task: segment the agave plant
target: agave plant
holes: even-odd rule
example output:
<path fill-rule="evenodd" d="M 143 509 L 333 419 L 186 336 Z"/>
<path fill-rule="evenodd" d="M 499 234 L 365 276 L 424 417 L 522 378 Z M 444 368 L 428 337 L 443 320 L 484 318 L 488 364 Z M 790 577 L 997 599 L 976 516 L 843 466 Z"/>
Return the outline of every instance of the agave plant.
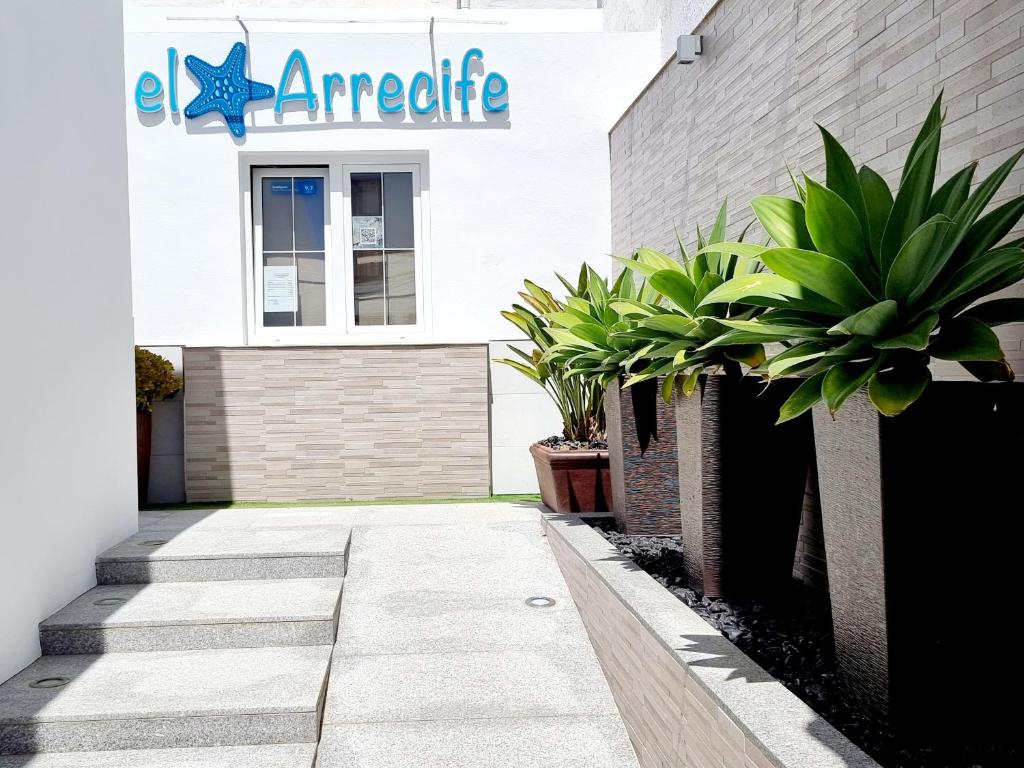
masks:
<path fill-rule="evenodd" d="M 714 246 L 721 252 L 754 256 L 772 271 L 738 276 L 708 292 L 697 304 L 699 310 L 728 306 L 735 302 L 769 308 L 757 317 L 720 321 L 732 329 L 720 342 L 783 341 L 787 348 L 757 369 L 769 377 L 796 376 L 806 378 L 781 410 L 780 422 L 796 417 L 823 400 L 833 415 L 850 395 L 866 385 L 869 399 L 882 415 L 899 415 L 923 393 L 930 382 L 929 359 L 955 360 L 980 381 L 1009 381 L 1014 377 L 991 326 L 1024 320 L 1024 299 L 979 300 L 1024 278 L 1024 239 L 999 245 L 1024 215 L 1024 196 L 1018 196 L 982 215 L 1024 151 L 1015 153 L 971 191 L 975 162 L 934 188 L 943 116 L 940 93 L 912 145 L 895 196 L 881 176 L 865 165 L 858 170 L 839 142 L 822 127 L 826 164 L 825 185 L 805 176 L 803 186 L 794 180 L 798 199 L 764 195 L 751 201 L 754 213 L 774 242 L 773 248 L 729 243 Z"/>
<path fill-rule="evenodd" d="M 683 392 L 691 395 L 701 373 L 718 367 L 734 374 L 741 373 L 740 362 L 754 367 L 766 360 L 762 338 L 751 333 L 749 340 L 731 333 L 730 323 L 750 321 L 766 310 L 763 306 L 738 303 L 705 303 L 706 296 L 736 277 L 757 277 L 763 267 L 754 257 L 763 250 L 740 241 L 729 243 L 729 251 L 719 251 L 717 246 L 725 241 L 727 225 L 727 201 L 722 204 L 710 233 L 705 237 L 698 226 L 695 253 L 691 256 L 678 236 L 679 260 L 649 248 L 642 248 L 630 259 L 619 259 L 627 269 L 645 276 L 649 290 L 657 295 L 654 301 L 618 299 L 611 306 L 634 324 L 623 333 L 643 344 L 625 363 L 628 369 L 644 359 L 649 363 L 627 380 L 627 387 L 655 377 L 664 376 L 663 395 L 668 401 L 678 374 L 685 373 Z"/>
<path fill-rule="evenodd" d="M 545 355 L 556 343 L 551 325 L 545 315 L 566 311 L 566 305 L 556 299 L 552 293 L 529 280 L 524 280 L 526 290 L 518 293 L 526 305 L 513 304 L 512 309 L 500 312 L 503 316 L 524 333 L 536 347 L 529 352 L 509 344 L 510 348 L 520 359 L 500 359 L 495 361 L 514 368 L 545 389 L 559 409 L 563 423 L 563 436 L 568 439 L 583 441 L 603 439 L 605 430 L 603 403 L 604 388 L 598 380 L 567 375 L 563 362 L 544 359 Z M 590 283 L 582 278 L 577 289 L 565 283 L 571 294 L 569 300 L 587 301 L 591 294 Z"/>

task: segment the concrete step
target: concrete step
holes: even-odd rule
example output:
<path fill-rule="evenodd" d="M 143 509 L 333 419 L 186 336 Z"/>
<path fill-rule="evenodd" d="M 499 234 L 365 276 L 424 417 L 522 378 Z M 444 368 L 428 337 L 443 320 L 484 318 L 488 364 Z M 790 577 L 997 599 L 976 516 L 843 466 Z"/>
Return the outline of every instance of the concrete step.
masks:
<path fill-rule="evenodd" d="M 163 583 L 143 585 L 103 586 L 95 587 L 40 624 L 40 639 L 43 655 L 49 655 L 284 646 L 333 645 L 342 579 L 286 579 L 266 580 Z"/>
<path fill-rule="evenodd" d="M 256 765 L 262 768 L 312 768 L 316 751 L 316 744 L 277 744 L 273 745 L 216 747 L 157 750 L 132 750 L 93 752 L 53 753 L 0 757 L 0 768 L 251 768 Z"/>
<path fill-rule="evenodd" d="M 0 756 L 56 752 L 167 749 L 194 747 L 295 743 L 312 743 L 317 740 L 332 646 L 325 646 L 49 656 L 44 656 L 0 686 Z"/>
<path fill-rule="evenodd" d="M 240 527 L 217 529 L 197 526 L 181 530 L 146 529 L 102 553 L 97 559 L 97 578 L 100 585 L 234 580 L 313 578 L 337 578 L 344 575 L 346 550 L 350 529 L 342 526 Z"/>

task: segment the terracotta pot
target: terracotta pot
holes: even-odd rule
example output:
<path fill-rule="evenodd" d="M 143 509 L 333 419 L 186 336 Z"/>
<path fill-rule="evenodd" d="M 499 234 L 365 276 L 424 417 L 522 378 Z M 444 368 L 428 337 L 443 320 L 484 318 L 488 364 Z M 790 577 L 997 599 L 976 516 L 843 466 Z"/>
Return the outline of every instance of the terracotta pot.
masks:
<path fill-rule="evenodd" d="M 808 470 L 813 454 L 813 429 L 809 414 L 776 427 L 779 408 L 800 382 L 781 380 L 768 387 L 754 377 L 703 376 L 699 387 L 690 398 L 676 392 L 676 430 L 684 565 L 690 586 L 710 597 L 741 597 L 778 592 L 791 583 Z"/>
<path fill-rule="evenodd" d="M 151 457 L 152 433 L 152 413 L 147 411 L 137 411 L 136 425 L 137 429 L 137 472 L 138 500 L 140 505 L 147 504 L 148 494 Z"/>
<path fill-rule="evenodd" d="M 1024 443 L 1024 384 L 934 381 L 919 400 L 897 418 L 880 417 L 863 392 L 853 395 L 833 419 L 823 407 L 814 411 L 819 484 L 836 650 L 850 692 L 866 712 L 885 717 L 907 735 L 933 741 L 948 737 L 958 743 L 996 744 L 1019 738 L 1016 709 L 1006 705 L 1006 695 L 1024 685 L 1024 667 L 1016 662 L 1020 647 L 1019 631 L 1011 627 L 1019 600 L 1021 544 L 1024 532 L 1019 486 Z"/>
<path fill-rule="evenodd" d="M 542 500 L 546 506 L 559 513 L 608 512 L 611 496 L 611 482 L 608 451 L 592 450 L 572 450 L 558 451 L 537 443 L 529 448 L 534 459 Z"/>

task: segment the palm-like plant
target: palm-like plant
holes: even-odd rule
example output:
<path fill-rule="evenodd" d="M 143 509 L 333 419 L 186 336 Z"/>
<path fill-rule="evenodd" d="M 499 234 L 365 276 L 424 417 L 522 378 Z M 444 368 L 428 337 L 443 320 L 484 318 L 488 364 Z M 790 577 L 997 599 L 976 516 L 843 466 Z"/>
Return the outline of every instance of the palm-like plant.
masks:
<path fill-rule="evenodd" d="M 520 359 L 500 359 L 495 361 L 514 368 L 545 389 L 558 408 L 563 422 L 563 436 L 569 440 L 587 441 L 604 438 L 605 429 L 603 402 L 604 388 L 598 380 L 567 375 L 563 362 L 544 359 L 545 355 L 556 343 L 551 325 L 544 317 L 551 313 L 565 312 L 566 305 L 556 299 L 552 293 L 529 280 L 524 280 L 526 290 L 518 293 L 526 305 L 513 304 L 512 309 L 500 313 L 524 333 L 536 347 L 530 353 L 510 344 L 510 348 Z M 575 288 L 564 281 L 571 294 L 568 301 L 588 301 L 591 294 L 591 283 L 581 277 L 580 284 Z M 595 286 L 594 290 L 600 291 L 601 287 Z"/>
<path fill-rule="evenodd" d="M 755 257 L 772 271 L 737 276 L 708 292 L 697 304 L 698 310 L 731 306 L 735 301 L 769 308 L 758 316 L 726 323 L 733 329 L 718 342 L 783 341 L 788 347 L 756 370 L 770 377 L 798 376 L 806 379 L 782 408 L 780 422 L 794 418 L 822 400 L 834 414 L 851 394 L 866 385 L 870 400 L 882 415 L 899 415 L 923 393 L 931 378 L 928 365 L 931 358 L 957 361 L 980 381 L 1009 381 L 1014 377 L 991 326 L 1024 320 L 1024 298 L 975 302 L 1024 278 L 1024 239 L 999 245 L 1024 214 L 1024 196 L 1019 196 L 981 215 L 1024 152 L 1016 152 L 971 192 L 974 162 L 934 189 L 943 115 L 940 95 L 933 105 L 909 153 L 895 197 L 880 175 L 864 165 L 858 171 L 844 148 L 822 127 L 826 164 L 825 185 L 806 177 L 804 186 L 794 181 L 799 199 L 763 195 L 751 201 L 756 216 L 776 245 L 771 248 L 729 243 L 714 246 L 721 252 Z"/>
<path fill-rule="evenodd" d="M 691 256 L 678 237 L 679 260 L 652 249 L 642 248 L 630 259 L 618 259 L 630 270 L 645 276 L 650 290 L 657 294 L 655 301 L 618 300 L 611 305 L 634 325 L 625 334 L 645 342 L 626 362 L 630 368 L 639 359 L 650 363 L 627 380 L 627 386 L 664 375 L 663 394 L 668 401 L 677 375 L 686 373 L 682 391 L 688 395 L 693 392 L 700 374 L 710 369 L 722 368 L 729 373 L 740 373 L 740 362 L 754 367 L 766 360 L 761 336 L 752 334 L 747 338 L 730 333 L 733 324 L 748 322 L 765 311 L 764 307 L 737 302 L 712 304 L 704 302 L 712 292 L 736 277 L 756 277 L 763 266 L 753 257 L 763 250 L 742 242 L 743 235 L 724 252 L 717 249 L 725 240 L 727 221 L 727 201 L 722 204 L 710 233 L 706 238 L 698 226 L 695 253 Z"/>

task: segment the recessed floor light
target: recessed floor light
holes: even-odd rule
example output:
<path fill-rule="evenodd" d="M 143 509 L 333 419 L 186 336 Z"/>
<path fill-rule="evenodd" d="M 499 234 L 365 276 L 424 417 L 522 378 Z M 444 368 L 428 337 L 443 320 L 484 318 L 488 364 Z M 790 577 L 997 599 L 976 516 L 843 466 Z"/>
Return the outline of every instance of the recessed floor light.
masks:
<path fill-rule="evenodd" d="M 70 678 L 62 677 L 47 677 L 38 679 L 29 683 L 29 688 L 42 689 L 46 689 L 62 687 L 70 682 Z"/>
<path fill-rule="evenodd" d="M 552 598 L 540 596 L 535 596 L 527 599 L 524 603 L 530 607 L 539 608 L 544 608 L 554 606 L 556 601 Z"/>
<path fill-rule="evenodd" d="M 167 544 L 169 542 L 166 540 L 155 539 L 153 540 L 147 540 L 140 542 L 141 546 L 153 547 L 160 546 Z"/>

